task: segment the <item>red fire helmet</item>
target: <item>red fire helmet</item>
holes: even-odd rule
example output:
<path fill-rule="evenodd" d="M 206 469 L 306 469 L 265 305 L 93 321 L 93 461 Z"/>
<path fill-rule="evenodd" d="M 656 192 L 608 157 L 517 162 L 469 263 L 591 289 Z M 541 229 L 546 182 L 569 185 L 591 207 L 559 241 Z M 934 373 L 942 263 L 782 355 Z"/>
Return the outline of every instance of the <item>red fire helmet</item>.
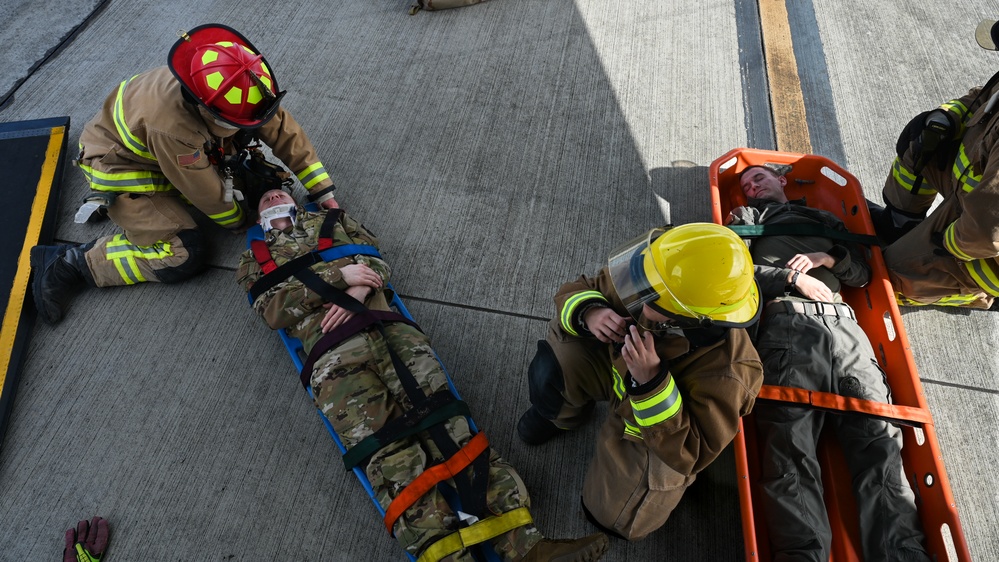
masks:
<path fill-rule="evenodd" d="M 266 60 L 250 42 L 238 32 L 222 24 L 207 24 L 195 28 L 181 36 L 171 49 L 168 59 L 168 66 L 187 92 L 196 99 L 215 117 L 235 127 L 243 129 L 257 128 L 267 122 L 277 110 L 284 93 L 279 91 L 272 69 Z"/>

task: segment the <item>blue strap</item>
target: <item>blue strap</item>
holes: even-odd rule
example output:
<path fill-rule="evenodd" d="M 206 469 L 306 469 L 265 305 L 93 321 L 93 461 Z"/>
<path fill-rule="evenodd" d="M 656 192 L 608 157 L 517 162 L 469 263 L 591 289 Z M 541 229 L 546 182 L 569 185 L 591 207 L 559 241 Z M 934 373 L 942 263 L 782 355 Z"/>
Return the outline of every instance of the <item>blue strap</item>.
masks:
<path fill-rule="evenodd" d="M 352 255 L 365 255 L 381 259 L 381 255 L 374 246 L 363 244 L 351 244 L 347 245 L 338 246 L 319 252 L 324 261 L 332 261 L 344 257 Z M 264 234 L 260 225 L 254 225 L 246 231 L 246 247 L 250 249 L 250 242 L 254 240 L 265 240 Z"/>
<path fill-rule="evenodd" d="M 254 240 L 264 240 L 264 234 L 262 229 L 259 224 L 250 227 L 246 232 L 246 246 L 248 250 L 250 247 L 250 242 Z"/>
<path fill-rule="evenodd" d="M 374 246 L 362 244 L 347 244 L 349 245 L 336 246 L 319 252 L 319 255 L 327 262 L 353 255 L 365 255 L 381 259 L 381 256 Z"/>

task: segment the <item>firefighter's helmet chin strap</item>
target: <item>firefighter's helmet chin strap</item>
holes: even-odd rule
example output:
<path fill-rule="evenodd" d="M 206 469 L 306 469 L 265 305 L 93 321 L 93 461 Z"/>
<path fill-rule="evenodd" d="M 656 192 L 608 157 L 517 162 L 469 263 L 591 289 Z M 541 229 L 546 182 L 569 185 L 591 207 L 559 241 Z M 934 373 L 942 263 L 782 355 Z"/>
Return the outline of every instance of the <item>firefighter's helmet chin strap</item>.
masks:
<path fill-rule="evenodd" d="M 277 219 L 284 218 L 290 219 L 291 223 L 295 225 L 296 208 L 296 204 L 281 204 L 266 209 L 260 212 L 260 223 L 264 233 L 272 229 L 271 223 Z"/>

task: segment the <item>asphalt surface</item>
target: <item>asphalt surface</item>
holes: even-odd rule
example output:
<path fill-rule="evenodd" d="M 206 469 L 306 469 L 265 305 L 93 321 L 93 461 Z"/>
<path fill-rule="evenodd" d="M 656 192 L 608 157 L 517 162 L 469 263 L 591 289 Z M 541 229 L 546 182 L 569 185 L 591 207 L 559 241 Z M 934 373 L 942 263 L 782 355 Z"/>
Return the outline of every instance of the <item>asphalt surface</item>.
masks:
<path fill-rule="evenodd" d="M 709 219 L 707 165 L 733 147 L 777 148 L 790 99 L 771 95 L 761 11 L 753 0 L 726 0 L 692 3 L 579 0 L 496 0 L 457 10 L 409 15 L 407 0 L 246 2 L 2 1 L 4 65 L 0 75 L 0 122 L 69 115 L 69 160 L 81 129 L 120 80 L 164 63 L 178 30 L 216 21 L 237 28 L 265 53 L 287 95 L 284 104 L 306 128 L 338 186 L 337 200 L 378 234 L 398 291 L 429 335 L 481 428 L 527 481 L 537 524 L 550 537 L 569 537 L 593 532 L 579 511 L 578 497 L 598 423 L 538 449 L 523 445 L 513 427 L 528 402 L 525 371 L 553 308 L 551 297 L 560 283 L 597 270 L 618 244 L 655 225 Z M 0 560 L 52 560 L 60 556 L 63 530 L 95 514 L 111 520 L 113 536 L 107 560 L 403 560 L 364 491 L 341 464 L 277 337 L 252 314 L 233 277 L 243 238 L 209 227 L 213 254 L 208 271 L 187 283 L 86 291 L 77 297 L 62 324 L 35 327 L 0 457 Z M 979 50 L 972 33 L 980 18 L 999 16 L 999 6 L 987 1 L 786 2 L 787 20 L 805 114 L 797 132 L 814 152 L 835 160 L 861 180 L 867 197 L 878 201 L 898 133 L 910 117 L 985 82 L 999 67 L 999 54 Z M 999 313 L 903 309 L 903 317 L 973 559 L 999 561 L 999 442 L 999 361 L 995 352 Z M 607 561 L 743 559 L 733 457 L 730 449 L 695 484 L 665 527 L 639 543 L 613 542 Z M 80 172 L 68 166 L 62 188 L 57 241 L 86 242 L 114 229 L 109 223 L 77 225 L 71 219 L 87 188 Z"/>

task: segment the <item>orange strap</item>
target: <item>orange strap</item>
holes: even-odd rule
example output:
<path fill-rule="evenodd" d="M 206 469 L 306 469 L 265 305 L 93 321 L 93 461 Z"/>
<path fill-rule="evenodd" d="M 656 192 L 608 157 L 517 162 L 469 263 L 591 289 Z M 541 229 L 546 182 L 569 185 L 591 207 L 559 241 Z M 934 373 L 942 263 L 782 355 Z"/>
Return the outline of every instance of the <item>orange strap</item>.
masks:
<path fill-rule="evenodd" d="M 388 533 L 393 534 L 393 526 L 398 518 L 421 497 L 442 481 L 452 478 L 466 468 L 484 451 L 488 448 L 488 442 L 484 434 L 480 432 L 473 437 L 470 441 L 449 459 L 443 463 L 428 468 L 409 484 L 402 491 L 391 503 L 385 513 L 384 520 Z"/>
<path fill-rule="evenodd" d="M 926 409 L 878 402 L 823 392 L 797 388 L 772 385 L 764 385 L 758 395 L 758 399 L 772 400 L 813 406 L 818 408 L 849 412 L 857 412 L 883 418 L 925 424 L 932 424 L 932 418 L 930 412 Z"/>

